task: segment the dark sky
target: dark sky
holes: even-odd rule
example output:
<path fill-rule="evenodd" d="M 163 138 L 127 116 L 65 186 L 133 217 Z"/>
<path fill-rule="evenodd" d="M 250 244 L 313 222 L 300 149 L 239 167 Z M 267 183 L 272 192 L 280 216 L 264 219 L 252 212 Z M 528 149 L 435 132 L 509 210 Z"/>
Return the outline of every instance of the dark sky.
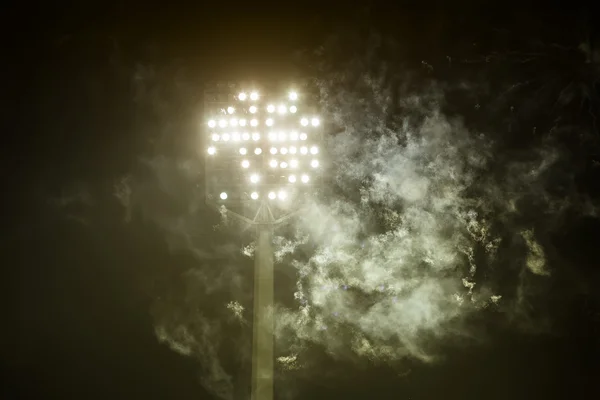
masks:
<path fill-rule="evenodd" d="M 317 399 L 529 399 L 600 398 L 600 309 L 599 284 L 600 202 L 600 149 L 595 115 L 599 115 L 600 41 L 592 8 L 557 3 L 537 8 L 515 3 L 460 2 L 284 3 L 249 3 L 216 2 L 137 4 L 126 2 L 67 5 L 18 4 L 4 7 L 4 40 L 2 177 L 5 184 L 2 253 L 1 395 L 2 399 L 216 399 L 200 384 L 206 372 L 200 357 L 180 355 L 156 338 L 155 327 L 175 315 L 180 323 L 198 310 L 214 320 L 226 320 L 227 314 L 212 310 L 234 298 L 251 306 L 252 261 L 239 255 L 239 247 L 249 244 L 250 236 L 233 230 L 211 231 L 219 216 L 202 204 L 194 189 L 202 186 L 201 159 L 194 179 L 180 171 L 197 156 L 192 147 L 202 104 L 201 83 L 213 79 L 280 79 L 309 75 L 324 80 L 353 68 L 377 69 L 381 63 L 404 77 L 406 92 L 416 93 L 434 83 L 447 97 L 441 112 L 464 118 L 468 131 L 490 133 L 501 152 L 481 180 L 504 182 L 508 164 L 535 154 L 542 137 L 552 137 L 560 155 L 560 167 L 544 178 L 549 198 L 522 200 L 522 217 L 492 225 L 499 232 L 512 226 L 534 226 L 555 274 L 535 290 L 524 320 L 503 308 L 462 323 L 486 338 L 441 342 L 441 362 L 425 363 L 410 356 L 391 364 L 330 358 L 318 342 L 306 353 L 308 369 L 279 380 L 280 398 Z M 249 350 L 248 329 L 233 325 L 222 332 L 232 344 L 217 356 L 234 379 L 236 398 L 242 398 L 249 381 L 249 362 L 236 356 Z M 288 258 L 279 268 L 278 296 L 284 304 L 293 294 L 296 277 Z M 481 278 L 496 290 L 510 292 L 516 275 L 499 275 L 490 267 Z M 137 199 L 125 207 L 114 194 L 124 176 L 136 182 Z M 574 193 L 596 212 L 570 200 L 569 207 L 546 214 L 537 211 L 552 199 L 571 199 Z M 347 104 L 373 104 L 373 99 L 346 83 Z M 542 85 L 504 96 L 508 87 L 542 76 Z M 170 236 L 178 229 L 173 220 L 185 224 L 185 237 L 196 243 L 185 248 Z M 223 265 L 244 283 L 232 288 L 214 268 Z M 373 35 L 396 44 L 366 56 Z M 586 41 L 594 46 L 597 53 L 587 64 L 577 46 Z M 220 284 L 194 283 L 195 270 Z M 506 247 L 501 263 L 512 265 L 513 249 Z M 388 124 L 398 124 L 394 115 L 408 112 L 400 107 L 391 111 Z M 354 114 L 353 130 L 367 123 Z M 185 219 L 190 208 L 194 209 L 194 219 Z M 368 60 L 358 66 L 347 60 Z M 522 61 L 534 56 L 533 66 Z M 331 177 L 344 175 L 332 168 Z"/>

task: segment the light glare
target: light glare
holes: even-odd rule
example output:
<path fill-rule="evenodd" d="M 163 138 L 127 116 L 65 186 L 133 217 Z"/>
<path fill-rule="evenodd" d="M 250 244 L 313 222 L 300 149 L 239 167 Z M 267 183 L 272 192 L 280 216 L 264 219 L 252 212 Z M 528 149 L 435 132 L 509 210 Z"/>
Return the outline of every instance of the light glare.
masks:
<path fill-rule="evenodd" d="M 297 168 L 298 166 L 298 161 L 295 159 L 294 159 L 290 161 L 290 164 L 291 168 Z"/>
<path fill-rule="evenodd" d="M 297 92 L 293 91 L 289 93 L 289 99 L 293 101 L 297 100 L 298 99 L 298 95 Z"/>
<path fill-rule="evenodd" d="M 251 194 L 251 198 L 254 200 L 258 199 L 259 196 L 257 192 L 252 192 Z"/>
<path fill-rule="evenodd" d="M 310 153 L 314 155 L 318 153 L 318 148 L 316 146 L 312 146 L 310 149 Z"/>
<path fill-rule="evenodd" d="M 208 148 L 208 153 L 209 155 L 213 155 L 217 152 L 216 151 L 215 147 L 212 146 Z"/>
<path fill-rule="evenodd" d="M 296 154 L 297 152 L 297 148 L 295 146 L 291 146 L 289 149 L 289 153 L 292 154 Z"/>
<path fill-rule="evenodd" d="M 256 155 L 260 155 L 262 152 L 261 148 L 256 148 L 254 151 L 254 152 Z"/>
<path fill-rule="evenodd" d="M 248 160 L 243 160 L 241 164 L 242 167 L 244 168 L 248 168 L 250 164 Z"/>
<path fill-rule="evenodd" d="M 258 183 L 259 181 L 259 175 L 255 174 L 252 174 L 250 178 L 251 182 L 254 183 Z"/>
<path fill-rule="evenodd" d="M 269 113 L 273 113 L 275 110 L 275 106 L 271 104 L 267 106 L 267 110 Z"/>
<path fill-rule="evenodd" d="M 273 147 L 271 148 L 270 149 L 270 153 L 274 155 L 277 154 L 277 148 Z"/>
<path fill-rule="evenodd" d="M 259 95 L 258 92 L 251 92 L 250 97 L 251 100 L 254 101 L 258 100 L 259 99 Z"/>
<path fill-rule="evenodd" d="M 288 153 L 288 149 L 285 147 L 284 147 L 280 149 L 280 153 L 283 155 L 286 155 Z"/>
<path fill-rule="evenodd" d="M 292 131 L 290 134 L 290 138 L 293 142 L 294 141 L 298 140 L 298 133 L 296 131 Z"/>
<path fill-rule="evenodd" d="M 219 120 L 219 127 L 223 128 L 226 127 L 227 127 L 227 121 L 223 119 Z"/>
<path fill-rule="evenodd" d="M 284 169 L 287 168 L 288 164 L 285 162 L 281 162 L 280 165 L 280 167 Z"/>
<path fill-rule="evenodd" d="M 252 119 L 250 122 L 250 123 L 252 127 L 256 127 L 258 125 L 258 121 L 256 119 Z"/>
<path fill-rule="evenodd" d="M 300 153 L 304 155 L 305 155 L 309 152 L 308 151 L 307 147 L 304 146 L 300 148 Z"/>
<path fill-rule="evenodd" d="M 268 196 L 270 200 L 271 199 L 272 200 L 276 198 L 276 196 L 275 192 L 269 192 Z"/>
<path fill-rule="evenodd" d="M 214 128 L 216 125 L 216 121 L 214 120 L 209 120 L 208 122 L 208 126 L 212 128 Z"/>
<path fill-rule="evenodd" d="M 301 180 L 304 183 L 308 183 L 309 179 L 308 175 L 302 175 Z"/>
<path fill-rule="evenodd" d="M 282 104 L 278 106 L 278 113 L 281 114 L 285 114 L 287 111 L 287 107 L 283 104 Z"/>
<path fill-rule="evenodd" d="M 296 181 L 296 177 L 295 175 L 291 175 L 288 177 L 288 181 L 291 183 L 295 183 Z"/>
<path fill-rule="evenodd" d="M 319 161 L 317 160 L 312 160 L 311 163 L 311 167 L 316 168 L 319 166 Z"/>
<path fill-rule="evenodd" d="M 300 120 L 302 126 L 306 126 L 310 123 L 309 122 L 307 118 L 302 118 L 301 121 Z"/>
<path fill-rule="evenodd" d="M 257 112 L 257 108 L 256 106 L 252 106 L 250 107 L 249 108 L 249 112 L 253 114 Z"/>
<path fill-rule="evenodd" d="M 245 119 L 241 119 L 240 121 L 239 119 L 239 125 L 243 127 L 246 126 L 247 123 Z"/>
<path fill-rule="evenodd" d="M 289 111 L 292 113 L 296 113 L 297 111 L 297 107 L 293 105 L 293 107 L 292 105 L 289 109 Z"/>
<path fill-rule="evenodd" d="M 284 191 L 279 191 L 278 196 L 279 199 L 281 200 L 285 200 L 287 197 L 287 193 Z"/>
<path fill-rule="evenodd" d="M 271 168 L 276 168 L 278 164 L 276 160 L 272 159 L 274 160 L 271 160 L 269 164 Z"/>
<path fill-rule="evenodd" d="M 304 141 L 307 140 L 307 134 L 305 133 L 301 133 L 300 136 L 300 140 Z"/>
<path fill-rule="evenodd" d="M 273 124 L 274 122 L 272 118 L 268 118 L 266 121 L 266 125 L 269 126 L 273 126 Z"/>
<path fill-rule="evenodd" d="M 247 153 L 247 149 L 243 147 L 239 149 L 239 153 L 242 155 L 246 155 Z"/>
<path fill-rule="evenodd" d="M 238 120 L 235 118 L 230 119 L 230 123 L 229 121 L 230 126 L 235 127 L 239 126 L 238 125 Z"/>
<path fill-rule="evenodd" d="M 220 135 L 218 134 L 212 134 L 212 140 L 215 141 L 219 141 L 220 139 Z"/>
<path fill-rule="evenodd" d="M 234 107 L 230 106 L 227 109 L 227 113 L 229 114 L 233 114 L 235 111 Z"/>
<path fill-rule="evenodd" d="M 230 137 L 231 136 L 227 133 L 224 133 L 222 136 L 223 141 L 229 141 Z"/>
<path fill-rule="evenodd" d="M 242 139 L 245 141 L 248 141 L 250 138 L 250 134 L 248 132 L 244 132 L 242 135 Z"/>
<path fill-rule="evenodd" d="M 220 198 L 223 200 L 226 200 L 228 196 L 227 197 L 227 193 L 223 192 L 220 194 Z"/>
<path fill-rule="evenodd" d="M 311 121 L 312 126 L 315 127 L 319 125 L 320 123 L 319 119 L 317 118 L 312 118 Z"/>
<path fill-rule="evenodd" d="M 242 92 L 238 94 L 238 99 L 241 101 L 245 101 L 247 98 L 247 94 L 243 92 Z"/>
<path fill-rule="evenodd" d="M 252 138 L 254 141 L 258 141 L 260 139 L 260 135 L 256 132 L 252 134 Z"/>

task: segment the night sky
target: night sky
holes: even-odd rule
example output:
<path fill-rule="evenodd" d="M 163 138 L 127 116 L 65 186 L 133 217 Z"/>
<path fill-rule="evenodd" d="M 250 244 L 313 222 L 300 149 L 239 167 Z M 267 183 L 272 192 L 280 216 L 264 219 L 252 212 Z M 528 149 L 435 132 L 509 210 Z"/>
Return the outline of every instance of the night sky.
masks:
<path fill-rule="evenodd" d="M 277 366 L 275 389 L 277 399 L 325 399 L 472 400 L 600 398 L 600 21 L 593 6 L 553 2 L 534 8 L 520 2 L 383 2 L 237 3 L 217 2 L 136 4 L 131 2 L 41 5 L 33 3 L 4 6 L 3 113 L 2 175 L 4 204 L 2 258 L 1 399 L 249 399 L 253 272 L 253 233 L 226 222 L 204 203 L 202 125 L 203 85 L 210 80 L 312 80 L 318 89 L 325 130 L 325 187 L 309 204 L 308 211 L 276 236 Z"/>

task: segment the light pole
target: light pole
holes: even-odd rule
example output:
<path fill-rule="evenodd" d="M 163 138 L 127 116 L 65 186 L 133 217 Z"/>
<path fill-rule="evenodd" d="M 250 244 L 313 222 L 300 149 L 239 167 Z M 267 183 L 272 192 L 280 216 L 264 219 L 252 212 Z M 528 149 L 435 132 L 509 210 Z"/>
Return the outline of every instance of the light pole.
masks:
<path fill-rule="evenodd" d="M 206 203 L 256 230 L 254 286 L 252 373 L 252 400 L 273 400 L 274 351 L 273 326 L 274 285 L 273 254 L 272 241 L 274 229 L 289 220 L 297 211 L 298 200 L 315 188 L 319 175 L 319 145 L 321 141 L 320 120 L 308 107 L 301 97 L 309 99 L 308 92 L 287 91 L 286 97 L 280 96 L 281 90 L 259 90 L 255 84 L 214 83 L 206 86 L 204 101 L 206 117 L 205 126 L 205 162 Z M 253 219 L 243 214 L 249 209 L 255 214 Z"/>

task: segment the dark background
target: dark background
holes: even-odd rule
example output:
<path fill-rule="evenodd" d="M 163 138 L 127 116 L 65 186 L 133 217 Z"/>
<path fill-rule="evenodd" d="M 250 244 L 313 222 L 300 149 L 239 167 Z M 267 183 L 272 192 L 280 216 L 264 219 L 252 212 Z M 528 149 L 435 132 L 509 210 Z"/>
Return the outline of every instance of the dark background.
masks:
<path fill-rule="evenodd" d="M 115 180 L 135 168 L 139 154 L 187 155 L 195 115 L 201 107 L 201 82 L 211 79 L 279 79 L 313 73 L 310 54 L 332 36 L 381 34 L 401 43 L 402 63 L 416 69 L 426 60 L 437 68 L 448 56 L 479 61 L 452 70 L 439 68 L 434 79 L 451 82 L 456 79 L 482 79 L 498 85 L 519 80 L 530 71 L 500 63 L 481 70 L 481 56 L 511 48 L 522 49 L 522 38 L 536 36 L 548 43 L 576 44 L 597 32 L 596 8 L 583 5 L 548 3 L 538 6 L 518 3 L 458 2 L 386 2 L 374 3 L 281 2 L 270 4 L 220 2 L 135 4 L 131 2 L 39 5 L 34 3 L 3 5 L 4 44 L 2 177 L 4 206 L 1 287 L 3 311 L 1 337 L 2 399 L 132 399 L 210 399 L 199 383 L 197 363 L 158 343 L 153 331 L 152 304 L 193 260 L 171 254 L 158 228 L 142 221 L 123 226 L 123 211 L 112 195 Z M 344 371 L 336 381 L 314 379 L 296 382 L 301 398 L 462 399 L 600 398 L 599 367 L 600 304 L 596 288 L 573 295 L 556 315 L 557 335 L 524 335 L 509 329 L 496 331 L 493 347 L 449 350 L 445 364 L 426 366 L 416 364 L 407 378 L 380 366 L 359 367 L 330 361 L 325 367 Z M 600 160 L 593 136 L 599 134 L 592 113 L 579 113 L 569 103 L 547 115 L 543 95 L 524 92 L 511 101 L 524 104 L 515 141 L 526 147 L 528 128 L 561 119 L 575 131 L 592 132 L 584 138 L 575 134 L 565 137 L 565 145 L 572 153 L 580 191 L 598 199 L 600 175 L 594 167 Z M 599 221 L 590 219 L 571 223 L 572 233 L 556 239 L 558 247 L 580 267 L 575 273 L 592 288 L 598 280 Z M 174 93 L 167 84 L 142 91 L 135 78 L 149 67 L 171 78 L 181 73 L 186 87 Z M 596 107 L 598 64 L 576 75 L 590 87 L 583 97 L 584 109 Z M 569 60 L 582 56 L 576 52 L 551 57 L 567 64 L 551 67 L 549 74 L 572 70 Z M 511 119 L 504 106 L 487 110 L 498 121 Z M 471 100 L 465 95 L 452 112 L 461 113 Z M 474 126 L 484 122 L 464 111 Z M 537 65 L 532 72 L 549 71 Z"/>

